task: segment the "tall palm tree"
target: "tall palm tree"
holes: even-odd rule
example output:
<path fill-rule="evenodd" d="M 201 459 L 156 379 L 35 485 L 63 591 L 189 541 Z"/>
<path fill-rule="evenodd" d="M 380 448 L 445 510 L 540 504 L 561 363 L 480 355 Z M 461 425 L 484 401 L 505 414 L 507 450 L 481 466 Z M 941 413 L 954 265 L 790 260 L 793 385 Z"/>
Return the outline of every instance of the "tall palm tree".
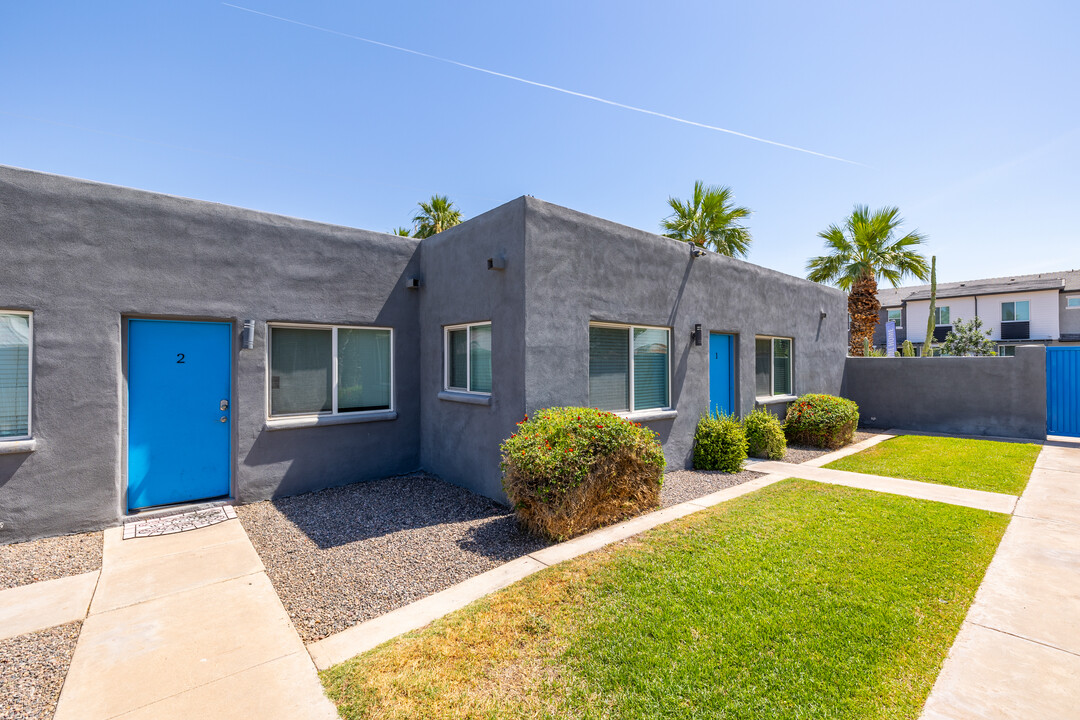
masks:
<path fill-rule="evenodd" d="M 926 281 L 930 271 L 926 258 L 914 249 L 926 241 L 926 236 L 915 230 L 897 238 L 898 229 L 904 222 L 897 207 L 884 207 L 872 212 L 866 205 L 856 205 L 842 226 L 832 225 L 817 235 L 825 240 L 829 254 L 812 258 L 807 262 L 808 280 L 833 284 L 848 292 L 848 310 L 851 320 L 849 351 L 851 355 L 862 355 L 864 337 L 872 341 L 880 307 L 876 294 L 878 280 L 883 278 L 896 287 L 908 275 Z"/>
<path fill-rule="evenodd" d="M 668 203 L 674 212 L 660 224 L 667 237 L 677 239 L 711 249 L 720 254 L 734 257 L 747 256 L 752 239 L 749 230 L 739 223 L 752 213 L 748 208 L 734 205 L 733 193 L 728 186 L 707 186 L 700 180 L 695 182 L 692 199 L 686 202 L 669 196 Z"/>
<path fill-rule="evenodd" d="M 414 216 L 413 221 L 415 229 L 414 237 L 421 238 L 427 238 L 463 222 L 461 213 L 447 197 L 435 194 L 428 202 L 420 201 L 418 204 L 420 208 Z"/>
<path fill-rule="evenodd" d="M 399 226 L 391 231 L 391 234 L 404 237 L 411 237 L 412 233 L 411 229 L 407 227 Z"/>

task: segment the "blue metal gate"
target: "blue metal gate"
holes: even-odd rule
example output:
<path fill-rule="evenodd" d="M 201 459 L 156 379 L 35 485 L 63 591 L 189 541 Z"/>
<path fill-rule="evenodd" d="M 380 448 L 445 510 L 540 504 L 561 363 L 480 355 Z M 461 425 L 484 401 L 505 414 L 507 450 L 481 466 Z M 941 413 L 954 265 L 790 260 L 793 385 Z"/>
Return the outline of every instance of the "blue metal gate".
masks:
<path fill-rule="evenodd" d="M 1047 432 L 1051 435 L 1080 437 L 1080 348 L 1048 347 L 1046 353 L 1047 397 Z"/>

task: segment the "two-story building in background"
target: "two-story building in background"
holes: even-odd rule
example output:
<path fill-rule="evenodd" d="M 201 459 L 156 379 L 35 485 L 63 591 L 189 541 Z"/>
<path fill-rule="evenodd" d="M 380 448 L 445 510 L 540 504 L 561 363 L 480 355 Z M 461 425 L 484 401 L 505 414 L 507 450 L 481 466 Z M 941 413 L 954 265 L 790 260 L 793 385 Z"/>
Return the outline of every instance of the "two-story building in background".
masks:
<path fill-rule="evenodd" d="M 995 344 L 998 355 L 1013 355 L 1017 344 L 1039 344 L 1052 345 L 1080 343 L 1080 270 L 1064 271 L 938 284 L 933 337 L 936 342 L 942 341 L 956 322 L 979 317 Z M 920 355 L 926 338 L 930 299 L 930 285 L 908 287 L 879 289 L 880 315 L 874 338 L 875 347 L 884 348 L 886 344 L 886 324 L 890 319 L 896 322 L 897 346 L 910 339 Z"/>

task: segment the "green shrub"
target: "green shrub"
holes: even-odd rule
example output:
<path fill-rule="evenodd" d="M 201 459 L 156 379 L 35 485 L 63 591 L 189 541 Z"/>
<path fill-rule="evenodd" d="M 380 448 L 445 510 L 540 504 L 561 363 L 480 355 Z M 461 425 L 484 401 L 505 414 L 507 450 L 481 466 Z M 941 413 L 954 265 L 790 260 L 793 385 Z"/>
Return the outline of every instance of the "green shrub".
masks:
<path fill-rule="evenodd" d="M 836 449 L 851 442 L 858 424 L 858 406 L 851 400 L 824 394 L 807 394 L 799 398 L 789 406 L 784 427 L 788 441 L 792 443 L 831 449 Z"/>
<path fill-rule="evenodd" d="M 780 460 L 784 457 L 786 450 L 786 440 L 783 428 L 778 418 L 771 413 L 764 409 L 756 409 L 744 418 L 743 422 L 747 443 L 749 456 L 774 460 Z"/>
<path fill-rule="evenodd" d="M 661 446 L 654 432 L 608 412 L 578 407 L 561 407 L 541 410 L 519 422 L 517 432 L 501 444 L 503 486 L 523 525 L 533 532 L 553 540 L 562 540 L 621 520 L 658 505 L 665 461 Z"/>
<path fill-rule="evenodd" d="M 740 471 L 747 456 L 747 439 L 742 425 L 735 416 L 719 413 L 701 418 L 695 431 L 693 456 L 695 469 L 704 470 L 717 470 L 728 473 L 735 473 Z"/>

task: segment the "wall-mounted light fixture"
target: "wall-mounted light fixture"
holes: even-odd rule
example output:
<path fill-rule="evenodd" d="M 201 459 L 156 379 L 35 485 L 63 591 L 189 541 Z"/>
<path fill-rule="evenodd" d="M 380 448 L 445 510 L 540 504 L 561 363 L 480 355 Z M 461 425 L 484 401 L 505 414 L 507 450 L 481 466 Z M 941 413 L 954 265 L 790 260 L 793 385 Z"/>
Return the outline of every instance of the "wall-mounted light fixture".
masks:
<path fill-rule="evenodd" d="M 691 257 L 694 258 L 701 257 L 706 255 L 706 250 L 690 242 L 691 252 Z"/>
<path fill-rule="evenodd" d="M 255 319 L 245 319 L 243 323 L 241 335 L 241 349 L 253 349 L 254 345 L 255 323 Z"/>
<path fill-rule="evenodd" d="M 691 335 L 693 339 L 695 346 L 702 346 L 702 324 L 695 324 Z"/>
<path fill-rule="evenodd" d="M 487 268 L 490 270 L 504 270 L 506 266 L 506 258 L 502 255 L 498 255 L 487 259 Z"/>
<path fill-rule="evenodd" d="M 422 284 L 421 279 L 417 276 L 407 277 L 405 283 L 405 287 L 408 289 L 415 290 L 420 288 Z"/>
<path fill-rule="evenodd" d="M 820 311 L 820 318 L 824 320 L 827 316 L 827 312 L 823 309 L 821 310 Z"/>

